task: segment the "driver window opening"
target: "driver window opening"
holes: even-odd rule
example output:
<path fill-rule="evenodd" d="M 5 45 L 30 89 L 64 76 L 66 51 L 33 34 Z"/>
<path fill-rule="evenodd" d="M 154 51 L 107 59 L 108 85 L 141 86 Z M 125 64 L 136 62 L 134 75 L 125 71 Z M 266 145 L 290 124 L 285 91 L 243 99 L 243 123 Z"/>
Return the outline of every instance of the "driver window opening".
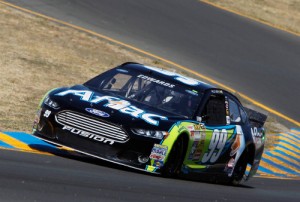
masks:
<path fill-rule="evenodd" d="M 225 99 L 224 95 L 217 95 L 214 94 L 210 95 L 209 99 L 206 104 L 201 114 L 201 115 L 203 122 L 207 124 L 208 125 L 226 125 L 226 116 Z"/>

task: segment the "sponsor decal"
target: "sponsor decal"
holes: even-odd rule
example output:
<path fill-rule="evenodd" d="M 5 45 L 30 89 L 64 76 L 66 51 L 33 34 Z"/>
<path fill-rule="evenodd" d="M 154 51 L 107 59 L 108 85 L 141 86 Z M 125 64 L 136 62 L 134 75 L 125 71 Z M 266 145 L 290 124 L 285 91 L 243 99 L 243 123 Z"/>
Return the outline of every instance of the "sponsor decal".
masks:
<path fill-rule="evenodd" d="M 195 152 L 194 152 L 192 160 L 199 160 L 203 153 L 205 142 L 206 134 L 204 133 L 200 133 L 200 137 L 198 138 L 197 139 L 195 135 L 195 141 L 196 139 L 198 143 L 197 143 Z"/>
<path fill-rule="evenodd" d="M 215 89 L 214 89 L 210 91 L 213 93 L 219 94 L 223 94 L 223 90 Z"/>
<path fill-rule="evenodd" d="M 187 128 L 190 132 L 195 130 L 194 127 L 194 125 L 190 125 L 188 126 L 187 127 Z"/>
<path fill-rule="evenodd" d="M 203 152 L 205 141 L 206 135 L 205 130 L 205 126 L 202 124 L 196 124 L 188 126 L 191 136 L 194 140 L 188 160 L 199 160 Z"/>
<path fill-rule="evenodd" d="M 162 167 L 164 165 L 163 161 L 159 160 L 155 160 L 154 162 L 154 166 L 158 168 Z"/>
<path fill-rule="evenodd" d="M 205 130 L 205 128 L 203 124 L 196 124 L 194 125 L 195 124 L 187 126 L 187 128 L 190 133 L 191 137 L 192 137 L 196 140 L 200 140 L 201 132 L 205 132 L 202 130 Z"/>
<path fill-rule="evenodd" d="M 206 134 L 202 132 L 202 133 L 199 131 L 194 131 L 193 134 L 194 132 L 193 137 L 194 135 L 194 140 L 199 141 L 200 140 L 202 135 L 204 134 L 204 135 Z"/>
<path fill-rule="evenodd" d="M 200 142 L 198 141 L 194 141 L 192 146 L 190 154 L 189 153 L 189 158 L 187 159 L 191 160 L 194 159 L 194 155 L 198 144 Z"/>
<path fill-rule="evenodd" d="M 229 105 L 228 98 L 229 97 L 225 96 L 225 106 L 226 112 L 226 116 L 230 116 L 229 111 Z"/>
<path fill-rule="evenodd" d="M 197 124 L 195 125 L 194 126 L 194 130 L 196 131 L 205 130 L 205 126 L 202 124 Z"/>
<path fill-rule="evenodd" d="M 256 127 L 252 128 L 251 129 L 252 136 L 262 138 L 263 135 L 261 131 L 258 131 L 258 128 Z"/>
<path fill-rule="evenodd" d="M 164 161 L 165 158 L 168 150 L 168 147 L 164 145 L 154 144 L 154 145 L 151 152 L 150 157 L 150 159 L 161 161 Z"/>
<path fill-rule="evenodd" d="M 256 127 L 252 128 L 251 127 L 251 132 L 253 139 L 256 144 L 262 144 L 262 139 L 263 133 L 261 129 L 260 130 Z"/>
<path fill-rule="evenodd" d="M 189 157 L 189 160 L 199 160 L 201 156 L 203 153 L 205 142 L 206 137 L 205 128 L 203 124 L 196 124 L 198 125 L 193 125 L 193 131 L 191 131 L 191 136 L 193 137 L 194 141 Z M 204 127 L 204 131 L 203 129 Z"/>
<path fill-rule="evenodd" d="M 235 159 L 233 158 L 231 158 L 228 162 L 226 166 L 225 167 L 224 171 L 228 174 L 229 177 L 233 175 L 232 174 L 234 169 L 235 163 Z"/>
<path fill-rule="evenodd" d="M 227 164 L 227 167 L 232 168 L 234 167 L 235 163 L 235 162 L 234 158 L 231 158 Z"/>
<path fill-rule="evenodd" d="M 81 90 L 67 90 L 56 94 L 54 95 L 59 96 L 64 96 L 70 94 L 80 97 L 80 100 L 87 102 L 93 103 L 94 104 L 98 104 L 102 102 L 105 102 L 104 107 L 106 107 L 117 110 L 122 113 L 127 114 L 133 117 L 138 118 L 139 118 L 152 125 L 154 125 L 158 126 L 159 124 L 159 120 L 168 120 L 168 118 L 164 116 L 159 115 L 145 112 L 145 111 L 134 106 L 129 102 L 116 97 L 110 96 L 100 96 L 94 95 L 93 91 Z"/>
<path fill-rule="evenodd" d="M 180 133 L 186 130 L 186 129 L 184 126 L 180 126 L 179 131 L 178 129 L 178 133 Z"/>
<path fill-rule="evenodd" d="M 194 90 L 185 90 L 186 92 L 192 95 L 197 96 L 198 96 L 198 92 Z"/>
<path fill-rule="evenodd" d="M 100 110 L 95 109 L 91 108 L 86 108 L 85 110 L 88 112 L 97 116 L 104 117 L 108 117 L 111 116 L 107 113 Z"/>
<path fill-rule="evenodd" d="M 229 97 L 225 96 L 225 103 L 226 117 L 226 123 L 228 126 L 231 122 L 229 110 L 229 105 L 228 98 Z"/>
<path fill-rule="evenodd" d="M 114 144 L 114 140 L 108 139 L 104 137 L 81 130 L 77 129 L 73 127 L 64 125 L 62 129 L 65 130 L 66 130 L 74 134 L 90 139 L 107 144 L 112 145 Z"/>

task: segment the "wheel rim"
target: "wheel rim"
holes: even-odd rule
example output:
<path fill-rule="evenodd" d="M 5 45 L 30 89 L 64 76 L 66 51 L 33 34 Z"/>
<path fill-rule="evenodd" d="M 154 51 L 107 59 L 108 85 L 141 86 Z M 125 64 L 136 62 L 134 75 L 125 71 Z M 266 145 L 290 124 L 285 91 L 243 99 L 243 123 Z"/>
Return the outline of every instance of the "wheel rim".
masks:
<path fill-rule="evenodd" d="M 232 181 L 232 183 L 236 185 L 239 184 L 242 179 L 244 175 L 244 173 L 246 169 L 247 164 L 244 158 L 244 155 L 242 155 L 234 169 Z"/>

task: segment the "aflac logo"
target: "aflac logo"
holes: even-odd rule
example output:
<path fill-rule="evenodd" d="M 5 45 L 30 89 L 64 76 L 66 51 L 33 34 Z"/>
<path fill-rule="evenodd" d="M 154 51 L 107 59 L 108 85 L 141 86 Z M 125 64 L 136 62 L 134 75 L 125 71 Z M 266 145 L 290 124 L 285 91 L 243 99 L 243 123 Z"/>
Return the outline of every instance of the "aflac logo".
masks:
<path fill-rule="evenodd" d="M 109 117 L 110 115 L 107 113 L 100 110 L 95 109 L 91 108 L 86 108 L 85 110 L 88 112 L 97 116 L 105 117 Z"/>
<path fill-rule="evenodd" d="M 168 118 L 164 116 L 159 115 L 145 112 L 145 111 L 134 106 L 130 104 L 130 102 L 121 99 L 116 97 L 108 96 L 100 96 L 94 95 L 93 91 L 81 90 L 73 90 L 69 90 L 63 91 L 54 95 L 59 96 L 65 96 L 69 94 L 80 97 L 80 100 L 96 104 L 103 102 L 103 107 L 106 107 L 117 110 L 122 113 L 127 114 L 133 117 L 138 118 L 139 118 L 150 124 L 158 126 L 160 121 L 156 119 L 164 120 L 168 120 Z M 110 115 L 106 113 L 99 110 L 94 109 L 90 108 L 86 108 L 86 110 L 88 109 L 90 113 L 100 116 L 100 113 L 103 117 L 107 117 Z"/>

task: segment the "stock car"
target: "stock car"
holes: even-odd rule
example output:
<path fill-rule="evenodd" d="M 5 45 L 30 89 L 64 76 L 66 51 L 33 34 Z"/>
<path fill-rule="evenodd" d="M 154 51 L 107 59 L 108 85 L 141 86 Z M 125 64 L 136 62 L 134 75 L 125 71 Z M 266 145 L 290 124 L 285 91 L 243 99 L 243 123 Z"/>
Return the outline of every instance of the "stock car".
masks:
<path fill-rule="evenodd" d="M 264 123 L 267 117 L 262 113 L 243 107 L 239 100 L 231 93 L 195 79 L 184 76 L 177 73 L 136 63 L 127 62 L 95 77 L 81 85 L 57 88 L 48 92 L 41 101 L 34 122 L 32 135 L 56 145 L 69 147 L 80 153 L 136 169 L 159 174 L 169 177 L 175 177 L 179 175 L 204 176 L 214 176 L 232 184 L 237 184 L 248 179 L 256 173 L 264 149 L 265 139 Z"/>

